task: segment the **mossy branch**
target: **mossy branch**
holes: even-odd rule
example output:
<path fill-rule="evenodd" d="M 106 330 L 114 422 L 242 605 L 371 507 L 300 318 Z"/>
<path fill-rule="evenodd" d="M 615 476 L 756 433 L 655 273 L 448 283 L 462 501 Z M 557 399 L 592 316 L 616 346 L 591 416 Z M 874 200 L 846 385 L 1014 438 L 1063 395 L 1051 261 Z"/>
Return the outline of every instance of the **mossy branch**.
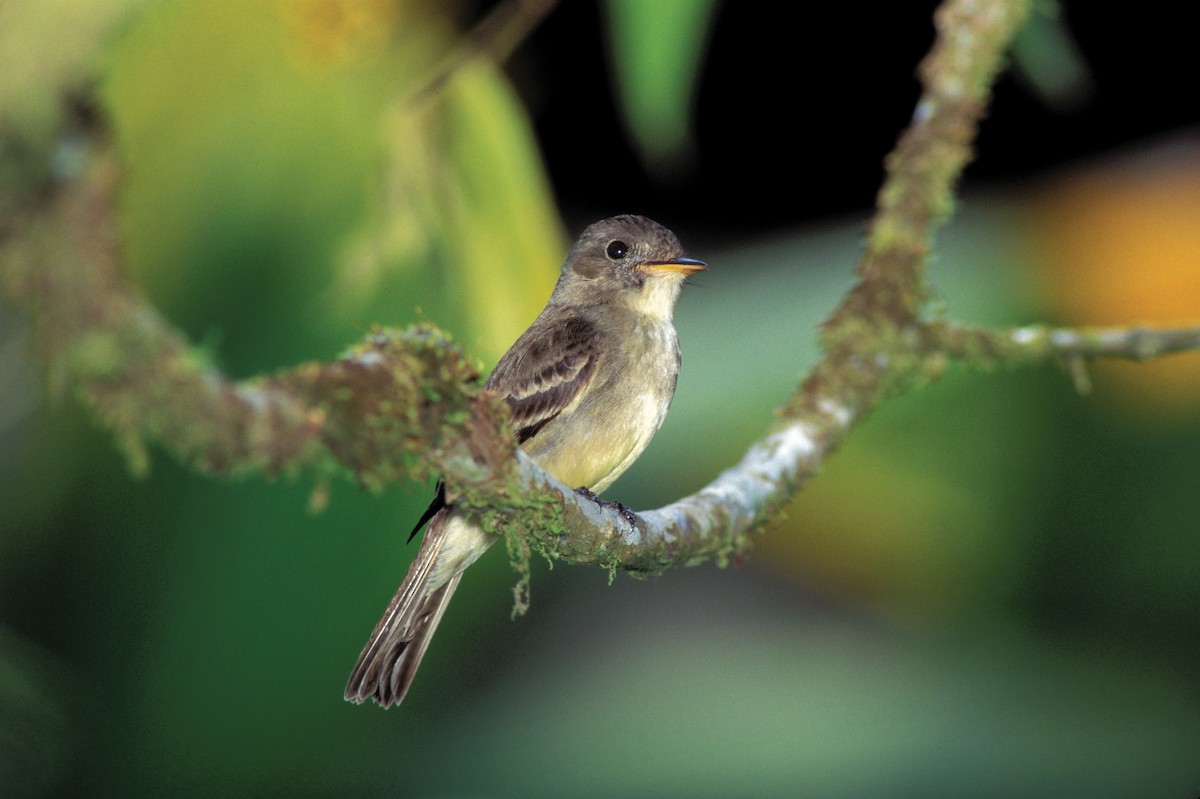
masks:
<path fill-rule="evenodd" d="M 643 572 L 738 556 L 748 540 L 811 477 L 852 426 L 884 399 L 937 376 L 950 362 L 1024 364 L 1095 357 L 1145 358 L 1200 347 L 1200 330 L 1152 331 L 1143 329 L 1057 330 L 1033 327 L 1005 331 L 972 328 L 927 318 L 925 269 L 935 230 L 953 209 L 953 186 L 961 175 L 1007 46 L 1026 15 L 1026 0 L 948 0 L 937 14 L 938 39 L 921 68 L 923 92 L 910 125 L 887 162 L 887 175 L 857 270 L 859 281 L 822 327 L 825 356 L 780 411 L 775 427 L 736 464 L 694 495 L 641 516 L 633 528 L 621 515 L 579 497 L 515 450 L 503 402 L 481 389 L 477 369 L 445 335 L 426 325 L 403 331 L 376 330 L 345 356 L 329 364 L 310 363 L 274 375 L 240 382 L 228 380 L 125 282 L 115 231 L 116 167 L 100 144 L 82 173 L 46 191 L 40 201 L 5 205 L 26 208 L 0 231 L 0 275 L 11 297 L 29 310 L 53 391 L 74 388 L 112 430 L 139 470 L 146 464 L 145 441 L 155 441 L 184 461 L 213 474 L 272 473 L 324 463 L 340 463 L 371 489 L 405 477 L 445 479 L 451 500 L 478 510 L 486 525 L 517 537 L 514 551 L 527 552 L 527 543 L 566 561 Z"/>
<path fill-rule="evenodd" d="M 344 464 L 368 489 L 396 483 L 403 475 L 424 479 L 432 473 L 449 475 L 455 486 L 481 483 L 481 476 L 501 478 L 513 469 L 513 441 L 503 401 L 480 388 L 479 370 L 447 336 L 429 325 L 403 331 L 377 330 L 341 358 L 328 364 L 310 363 L 273 375 L 239 382 L 228 379 L 125 282 L 116 235 L 115 202 L 117 171 L 108 152 L 98 152 L 87 161 L 87 171 L 29 210 L 6 231 L 0 255 L 8 295 L 30 310 L 39 354 L 46 365 L 52 394 L 73 388 L 115 434 L 137 472 L 147 468 L 146 442 L 154 441 L 199 470 L 214 474 L 275 473 L 324 461 Z"/>

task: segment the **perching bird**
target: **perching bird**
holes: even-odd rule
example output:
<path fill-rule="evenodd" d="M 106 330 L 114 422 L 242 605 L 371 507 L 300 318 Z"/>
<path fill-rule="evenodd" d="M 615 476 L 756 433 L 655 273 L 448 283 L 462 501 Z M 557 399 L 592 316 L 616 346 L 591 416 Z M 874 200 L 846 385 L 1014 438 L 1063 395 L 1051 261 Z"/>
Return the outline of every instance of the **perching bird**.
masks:
<path fill-rule="evenodd" d="M 510 408 L 521 448 L 551 475 L 568 485 L 601 493 L 637 459 L 662 424 L 675 390 L 681 355 L 671 316 L 686 277 L 707 267 L 701 262 L 683 257 L 683 249 L 673 232 L 643 216 L 621 215 L 588 226 L 569 252 L 558 282 L 543 311 L 500 360 L 485 385 L 504 396 Z M 372 699 L 385 708 L 400 702 L 407 693 L 421 659 L 464 570 L 499 538 L 485 533 L 468 512 L 447 505 L 440 485 L 436 498 L 416 526 L 429 522 L 422 544 L 404 580 L 366 644 L 348 682 L 345 698 L 356 703 Z"/>

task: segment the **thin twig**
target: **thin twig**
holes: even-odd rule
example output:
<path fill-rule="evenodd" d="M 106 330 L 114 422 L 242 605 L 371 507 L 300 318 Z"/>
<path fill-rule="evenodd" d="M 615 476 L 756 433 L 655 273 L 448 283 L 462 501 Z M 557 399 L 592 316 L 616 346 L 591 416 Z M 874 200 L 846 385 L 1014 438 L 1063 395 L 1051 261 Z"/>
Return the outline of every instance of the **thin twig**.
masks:
<path fill-rule="evenodd" d="M 477 57 L 488 56 L 501 62 L 506 60 L 517 47 L 557 5 L 558 0 L 503 0 L 479 23 L 451 53 L 436 70 L 434 76 L 416 91 L 411 99 L 413 105 L 420 104 L 435 95 L 465 65 Z"/>
<path fill-rule="evenodd" d="M 966 362 L 1017 364 L 1043 362 L 1053 357 L 1090 358 L 1102 357 L 1144 361 L 1171 354 L 1200 350 L 1200 325 L 1175 328 L 1155 328 L 1147 326 L 1058 328 L 1040 325 L 993 329 L 946 323 L 929 325 L 929 347 Z"/>

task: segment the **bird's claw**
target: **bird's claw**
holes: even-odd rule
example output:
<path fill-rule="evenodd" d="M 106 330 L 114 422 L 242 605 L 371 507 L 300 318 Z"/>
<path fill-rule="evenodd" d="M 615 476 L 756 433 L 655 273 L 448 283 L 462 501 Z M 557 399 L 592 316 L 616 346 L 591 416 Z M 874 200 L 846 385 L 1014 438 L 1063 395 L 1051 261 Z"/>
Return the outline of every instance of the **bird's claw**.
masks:
<path fill-rule="evenodd" d="M 580 487 L 576 489 L 576 493 L 583 497 L 592 501 L 603 508 L 614 510 L 620 514 L 631 526 L 636 528 L 639 517 L 631 510 L 619 502 L 602 500 L 597 494 L 585 487 Z"/>

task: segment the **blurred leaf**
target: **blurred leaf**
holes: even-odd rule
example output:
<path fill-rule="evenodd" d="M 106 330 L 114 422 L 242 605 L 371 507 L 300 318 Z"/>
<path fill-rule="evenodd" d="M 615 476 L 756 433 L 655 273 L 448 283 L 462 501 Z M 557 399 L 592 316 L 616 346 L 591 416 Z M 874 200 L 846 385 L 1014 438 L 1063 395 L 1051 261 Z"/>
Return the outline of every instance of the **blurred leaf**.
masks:
<path fill-rule="evenodd" d="M 105 90 L 130 172 L 122 199 L 131 266 L 154 301 L 196 337 L 210 340 L 234 373 L 256 371 L 337 351 L 371 323 L 398 324 L 422 315 L 451 330 L 489 360 L 503 351 L 544 304 L 562 259 L 563 234 L 525 113 L 495 65 L 477 60 L 458 70 L 437 94 L 417 99 L 456 33 L 434 9 L 418 2 L 357 4 L 315 0 L 291 3 L 170 3 L 154 6 L 122 40 L 112 57 Z"/>
<path fill-rule="evenodd" d="M 373 249 L 382 264 L 389 262 L 389 240 L 395 257 L 414 243 L 410 234 L 419 229 L 434 266 L 414 300 L 424 302 L 451 297 L 461 320 L 459 337 L 491 363 L 503 353 L 543 307 L 559 271 L 566 243 L 528 120 L 507 82 L 489 65 L 476 61 L 461 67 L 432 110 L 401 104 L 392 110 L 393 131 L 412 131 L 414 123 L 425 128 L 409 139 L 394 134 L 389 152 L 388 199 L 381 208 L 386 228 L 378 250 L 371 246 L 371 224 L 355 238 L 354 246 Z M 415 143 L 426 159 L 421 161 L 410 148 Z"/>
<path fill-rule="evenodd" d="M 660 171 L 676 166 L 690 155 L 692 112 L 701 64 L 716 6 L 715 0 L 660 0 L 650 3 L 633 0 L 610 0 L 606 3 L 611 57 L 614 64 L 617 92 L 626 123 L 634 138 L 643 160 L 652 171 Z"/>
<path fill-rule="evenodd" d="M 1064 113 L 1076 110 L 1090 99 L 1094 88 L 1090 69 L 1063 17 L 1059 3 L 1054 0 L 1044 0 L 1034 4 L 1035 11 L 1015 38 L 1012 48 L 1014 64 L 1018 73 L 1046 105 Z"/>

